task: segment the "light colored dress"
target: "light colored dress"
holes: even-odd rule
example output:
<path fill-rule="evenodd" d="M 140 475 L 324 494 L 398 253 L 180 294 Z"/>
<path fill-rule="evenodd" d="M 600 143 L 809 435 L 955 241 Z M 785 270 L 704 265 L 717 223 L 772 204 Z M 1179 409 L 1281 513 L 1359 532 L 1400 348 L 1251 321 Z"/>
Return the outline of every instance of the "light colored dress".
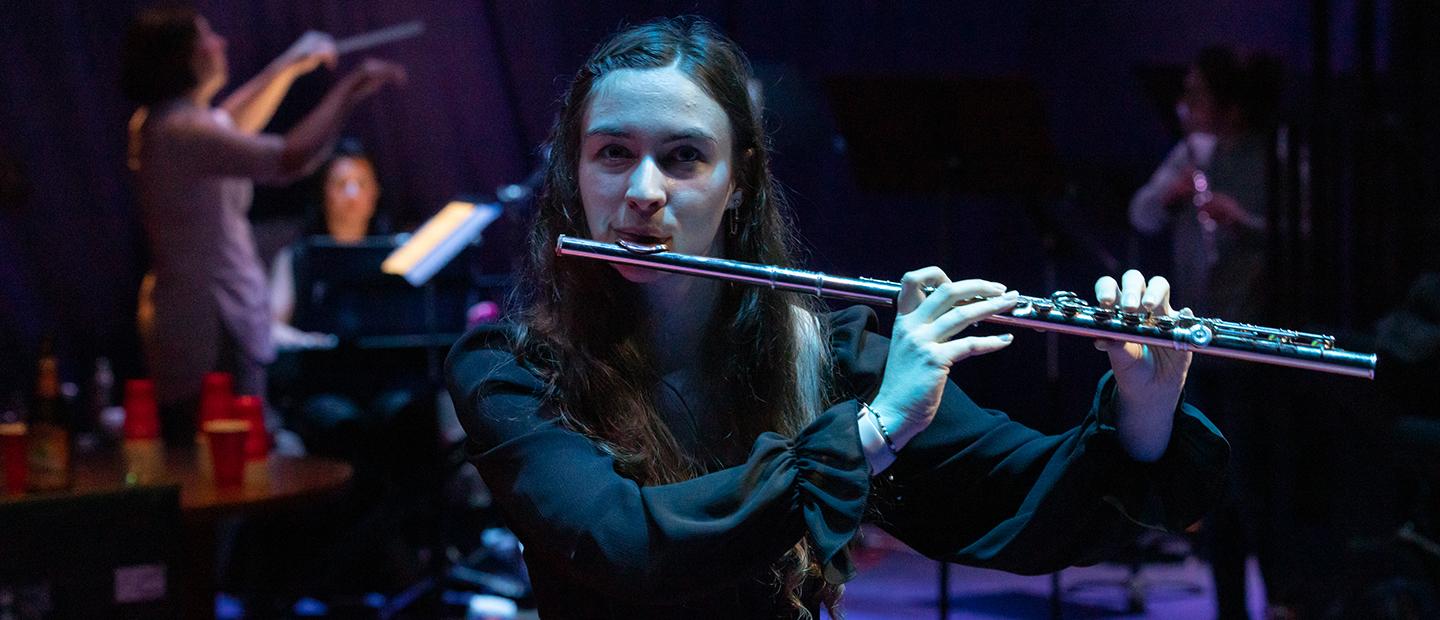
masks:
<path fill-rule="evenodd" d="M 171 100 L 152 109 L 138 132 L 138 144 L 132 145 L 139 202 L 151 257 L 150 285 L 142 293 L 141 306 L 154 312 L 152 317 L 142 316 L 141 333 L 147 365 L 156 382 L 157 399 L 163 404 L 178 403 L 198 395 L 204 373 L 219 369 L 234 372 L 236 393 L 264 394 L 263 365 L 273 360 L 267 286 L 248 220 L 255 181 L 275 183 L 287 180 L 282 170 L 283 137 L 271 134 L 250 134 L 238 130 L 225 110 L 202 108 L 187 100 Z"/>

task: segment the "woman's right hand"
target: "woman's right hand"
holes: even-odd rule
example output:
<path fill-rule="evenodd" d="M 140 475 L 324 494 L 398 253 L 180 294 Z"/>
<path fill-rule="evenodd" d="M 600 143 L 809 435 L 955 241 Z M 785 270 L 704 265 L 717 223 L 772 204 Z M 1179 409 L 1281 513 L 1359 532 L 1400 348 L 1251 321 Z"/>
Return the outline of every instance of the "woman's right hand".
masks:
<path fill-rule="evenodd" d="M 897 447 L 928 426 L 935 416 L 952 365 L 966 358 L 996 351 L 1008 346 L 1013 338 L 1010 334 L 952 339 L 957 334 L 982 318 L 1011 310 L 1018 300 L 1018 293 L 999 283 L 976 279 L 952 282 L 938 266 L 905 273 L 896 306 L 897 312 L 882 384 L 872 405 Z M 922 290 L 927 286 L 936 289 L 927 297 Z M 978 297 L 987 298 L 980 301 L 970 301 Z"/>

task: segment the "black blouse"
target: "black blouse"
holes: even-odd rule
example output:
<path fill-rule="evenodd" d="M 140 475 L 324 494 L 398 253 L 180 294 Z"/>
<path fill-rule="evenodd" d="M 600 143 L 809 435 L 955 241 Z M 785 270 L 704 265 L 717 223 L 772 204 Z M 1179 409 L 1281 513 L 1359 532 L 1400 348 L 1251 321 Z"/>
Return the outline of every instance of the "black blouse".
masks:
<path fill-rule="evenodd" d="M 1107 373 L 1083 423 L 1063 435 L 1047 436 L 1008 419 L 1003 413 L 978 407 L 954 383 L 948 384 L 935 421 L 908 444 L 891 467 L 872 479 L 857 433 L 858 398 L 874 397 L 882 377 L 889 341 L 875 333 L 875 315 L 859 305 L 831 315 L 831 343 L 838 387 L 850 397 L 831 406 L 793 439 L 769 432 L 756 437 L 744 463 L 679 483 L 645 487 L 615 472 L 612 459 L 587 437 L 565 427 L 541 399 L 543 384 L 516 360 L 496 328 L 476 330 L 456 345 L 447 361 L 450 389 L 468 436 L 470 455 L 510 526 L 521 540 L 542 617 L 793 617 L 768 567 L 808 533 L 832 581 L 852 574 L 844 548 L 864 520 L 872 521 L 927 557 L 1033 575 L 1097 560 L 1147 526 L 1179 530 L 1198 520 L 1220 495 L 1229 447 L 1211 422 L 1189 405 L 1178 406 L 1167 452 L 1155 463 L 1133 462 L 1119 445 L 1113 421 L 1114 382 Z"/>

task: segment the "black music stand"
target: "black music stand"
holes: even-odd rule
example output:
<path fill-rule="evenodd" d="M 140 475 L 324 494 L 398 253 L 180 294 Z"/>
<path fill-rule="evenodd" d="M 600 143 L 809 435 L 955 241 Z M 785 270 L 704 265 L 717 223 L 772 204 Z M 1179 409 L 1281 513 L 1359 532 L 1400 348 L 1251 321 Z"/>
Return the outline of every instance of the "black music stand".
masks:
<path fill-rule="evenodd" d="M 295 324 L 299 329 L 334 334 L 344 340 L 357 340 L 459 331 L 464 327 L 465 299 L 471 278 L 464 260 L 454 261 L 416 288 L 399 276 L 382 272 L 380 266 L 400 243 L 394 236 L 373 236 L 354 244 L 339 244 L 324 235 L 306 239 L 298 251 L 305 255 L 297 258 L 296 289 L 303 302 L 297 304 Z M 468 257 L 475 246 L 470 246 L 460 253 Z"/>
<path fill-rule="evenodd" d="M 828 79 L 826 86 L 859 186 L 866 191 L 885 193 L 987 196 L 1017 199 L 1041 236 L 1046 290 L 1055 290 L 1057 265 L 1061 255 L 1081 247 L 1104 263 L 1116 262 L 1093 236 L 1059 213 L 1055 205 L 1064 194 L 1063 173 L 1048 133 L 1044 99 L 1029 79 L 1017 78 L 852 76 Z M 1058 335 L 1046 332 L 1046 385 L 1052 410 L 1058 410 L 1059 388 Z M 939 613 L 942 620 L 949 615 L 949 563 L 939 564 Z M 1050 609 L 1053 619 L 1061 616 L 1059 572 L 1051 575 Z"/>
<path fill-rule="evenodd" d="M 467 246 L 458 253 L 467 259 L 452 262 L 436 272 L 418 289 L 402 277 L 382 272 L 381 264 L 400 244 L 401 236 L 372 236 L 356 244 L 340 244 L 324 236 L 309 237 L 297 248 L 295 277 L 297 301 L 293 324 L 301 330 L 333 334 L 345 345 L 365 349 L 426 349 L 429 383 L 441 385 L 441 356 L 465 329 L 465 312 L 475 300 L 475 284 L 467 264 L 476 246 Z"/>

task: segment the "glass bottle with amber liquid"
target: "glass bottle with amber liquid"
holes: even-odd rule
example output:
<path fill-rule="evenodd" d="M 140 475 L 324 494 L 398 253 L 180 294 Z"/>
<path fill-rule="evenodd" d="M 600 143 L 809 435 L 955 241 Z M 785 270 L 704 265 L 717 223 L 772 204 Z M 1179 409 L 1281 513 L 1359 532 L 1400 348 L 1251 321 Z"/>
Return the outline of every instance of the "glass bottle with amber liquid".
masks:
<path fill-rule="evenodd" d="M 34 402 L 30 414 L 28 448 L 28 486 L 31 491 L 51 491 L 67 489 L 71 483 L 70 429 L 61 395 L 58 362 L 47 339 L 43 345 L 39 359 Z"/>

